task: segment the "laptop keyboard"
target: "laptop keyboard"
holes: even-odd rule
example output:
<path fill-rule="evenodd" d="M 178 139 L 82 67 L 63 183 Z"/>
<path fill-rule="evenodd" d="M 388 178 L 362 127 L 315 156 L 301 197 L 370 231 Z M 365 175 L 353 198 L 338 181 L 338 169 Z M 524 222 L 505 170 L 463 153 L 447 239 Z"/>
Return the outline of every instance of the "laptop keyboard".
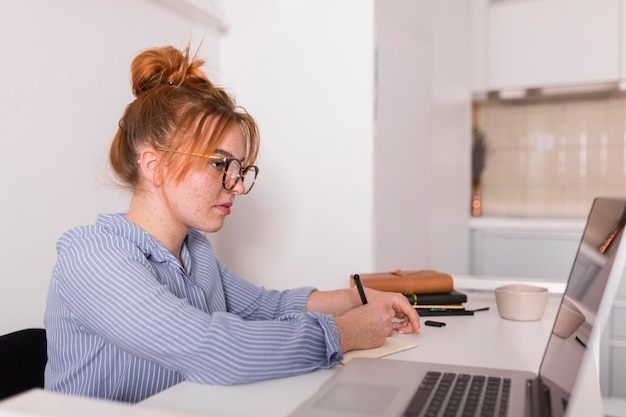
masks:
<path fill-rule="evenodd" d="M 439 417 L 506 417 L 511 384 L 511 379 L 476 375 L 437 372 L 432 371 L 427 373 L 405 412 L 404 417 Z"/>

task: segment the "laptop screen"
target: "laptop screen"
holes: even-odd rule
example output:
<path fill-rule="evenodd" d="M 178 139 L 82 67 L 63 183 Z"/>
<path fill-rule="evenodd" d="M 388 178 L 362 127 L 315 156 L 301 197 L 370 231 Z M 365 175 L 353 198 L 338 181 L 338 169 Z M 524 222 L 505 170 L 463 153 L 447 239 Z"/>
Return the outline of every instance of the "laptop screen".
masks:
<path fill-rule="evenodd" d="M 586 225 L 554 325 L 540 369 L 540 379 L 550 398 L 552 416 L 563 416 L 585 352 L 590 342 L 590 338 L 602 300 L 605 295 L 608 281 L 620 280 L 623 272 L 624 246 L 621 242 L 626 218 L 626 201 L 606 198 L 596 198 L 591 209 Z"/>

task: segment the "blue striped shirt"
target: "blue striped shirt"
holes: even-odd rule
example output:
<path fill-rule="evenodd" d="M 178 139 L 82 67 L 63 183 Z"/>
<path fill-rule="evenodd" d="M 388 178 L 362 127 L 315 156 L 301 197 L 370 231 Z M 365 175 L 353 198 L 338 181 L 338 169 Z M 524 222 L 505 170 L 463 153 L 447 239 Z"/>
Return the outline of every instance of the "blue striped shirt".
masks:
<path fill-rule="evenodd" d="M 48 341 L 48 362 L 45 372 L 45 388 L 52 391 L 129 402 L 137 402 L 184 380 L 212 384 L 238 384 L 305 373 L 321 367 L 330 367 L 342 360 L 338 330 L 332 315 L 305 312 L 307 299 L 313 288 L 302 288 L 284 291 L 267 290 L 256 286 L 236 275 L 216 259 L 210 242 L 198 231 L 192 230 L 186 238 L 181 253 L 184 266 L 157 240 L 120 214 L 100 215 L 95 225 L 79 227 L 64 233 L 57 243 L 58 259 L 52 274 L 44 320 Z"/>

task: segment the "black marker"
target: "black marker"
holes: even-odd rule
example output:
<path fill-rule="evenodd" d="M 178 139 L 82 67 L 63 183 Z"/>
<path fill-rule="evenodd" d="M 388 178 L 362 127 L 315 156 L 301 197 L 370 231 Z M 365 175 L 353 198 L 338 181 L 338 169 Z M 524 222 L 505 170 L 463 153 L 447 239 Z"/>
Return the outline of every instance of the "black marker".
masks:
<path fill-rule="evenodd" d="M 361 282 L 360 277 L 358 274 L 354 274 L 353 277 L 354 282 L 356 287 L 358 291 L 363 305 L 367 304 L 367 299 Z"/>
<path fill-rule="evenodd" d="M 427 326 L 438 327 L 442 327 L 446 325 L 446 323 L 436 321 L 428 320 L 423 323 Z"/>

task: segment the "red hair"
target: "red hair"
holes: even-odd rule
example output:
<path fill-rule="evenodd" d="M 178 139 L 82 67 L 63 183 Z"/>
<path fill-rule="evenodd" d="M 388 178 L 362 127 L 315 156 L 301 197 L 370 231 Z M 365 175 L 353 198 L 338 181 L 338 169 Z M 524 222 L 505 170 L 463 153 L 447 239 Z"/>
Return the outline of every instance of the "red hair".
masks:
<path fill-rule="evenodd" d="M 205 62 L 195 57 L 190 57 L 188 47 L 183 51 L 168 46 L 146 50 L 137 55 L 131 65 L 132 91 L 136 98 L 126 108 L 110 148 L 109 161 L 115 175 L 124 184 L 132 189 L 137 185 L 139 179 L 137 159 L 140 148 L 148 144 L 156 149 L 167 149 L 184 152 L 211 154 L 218 146 L 226 130 L 233 126 L 239 126 L 247 143 L 244 166 L 252 165 L 257 158 L 260 138 L 257 125 L 253 118 L 230 97 L 224 90 L 213 85 L 201 69 Z M 174 179 L 179 182 L 192 168 L 200 169 L 205 162 L 179 153 L 165 152 L 161 161 L 168 166 Z"/>

